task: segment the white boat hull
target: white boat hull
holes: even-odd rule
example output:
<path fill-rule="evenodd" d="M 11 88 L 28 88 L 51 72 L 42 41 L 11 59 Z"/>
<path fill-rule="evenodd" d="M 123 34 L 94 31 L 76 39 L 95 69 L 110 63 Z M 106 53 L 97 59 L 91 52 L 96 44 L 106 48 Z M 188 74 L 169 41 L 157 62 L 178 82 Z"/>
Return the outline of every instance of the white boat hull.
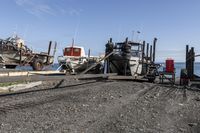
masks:
<path fill-rule="evenodd" d="M 131 57 L 131 59 L 129 60 L 131 75 L 133 76 L 137 76 L 142 74 L 142 64 L 140 64 L 139 59 L 138 57 Z"/>

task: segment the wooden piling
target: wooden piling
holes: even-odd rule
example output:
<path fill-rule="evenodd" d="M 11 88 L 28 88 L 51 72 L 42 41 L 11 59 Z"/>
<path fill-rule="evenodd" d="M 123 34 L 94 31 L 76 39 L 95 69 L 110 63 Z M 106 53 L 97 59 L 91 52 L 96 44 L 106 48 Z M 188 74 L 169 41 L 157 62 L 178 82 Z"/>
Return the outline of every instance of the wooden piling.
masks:
<path fill-rule="evenodd" d="M 153 62 L 155 62 L 155 56 L 156 46 L 157 38 L 154 38 L 153 45 Z"/>
<path fill-rule="evenodd" d="M 146 59 L 148 62 L 149 52 L 149 43 L 147 43 L 146 54 Z"/>
<path fill-rule="evenodd" d="M 150 62 L 152 62 L 152 44 L 150 47 Z"/>

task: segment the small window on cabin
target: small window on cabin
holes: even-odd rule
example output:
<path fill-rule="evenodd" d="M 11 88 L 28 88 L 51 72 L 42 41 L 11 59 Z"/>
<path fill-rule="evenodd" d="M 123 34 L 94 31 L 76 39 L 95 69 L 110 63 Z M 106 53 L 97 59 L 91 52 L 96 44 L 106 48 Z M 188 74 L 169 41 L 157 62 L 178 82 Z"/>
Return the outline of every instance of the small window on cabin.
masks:
<path fill-rule="evenodd" d="M 77 52 L 78 54 L 79 50 L 80 49 L 75 48 L 74 51 L 75 52 Z"/>
<path fill-rule="evenodd" d="M 133 46 L 132 45 L 131 50 L 138 51 L 139 50 L 139 46 Z"/>
<path fill-rule="evenodd" d="M 70 49 L 68 48 L 67 47 L 66 52 L 70 52 Z"/>

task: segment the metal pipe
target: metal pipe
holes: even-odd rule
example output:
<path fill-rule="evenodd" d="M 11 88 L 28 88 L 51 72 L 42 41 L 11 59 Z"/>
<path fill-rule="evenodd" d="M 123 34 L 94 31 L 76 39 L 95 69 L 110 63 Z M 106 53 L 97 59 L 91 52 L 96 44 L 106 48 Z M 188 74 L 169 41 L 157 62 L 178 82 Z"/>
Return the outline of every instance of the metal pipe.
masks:
<path fill-rule="evenodd" d="M 154 38 L 153 45 L 153 64 L 155 61 L 155 54 L 156 46 L 157 38 Z"/>

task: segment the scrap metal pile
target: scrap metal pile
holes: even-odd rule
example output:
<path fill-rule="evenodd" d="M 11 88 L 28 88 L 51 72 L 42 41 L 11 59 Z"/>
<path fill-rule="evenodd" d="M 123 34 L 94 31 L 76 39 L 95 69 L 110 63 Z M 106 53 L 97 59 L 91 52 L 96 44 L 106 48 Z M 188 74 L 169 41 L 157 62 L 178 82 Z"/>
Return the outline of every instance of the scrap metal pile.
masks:
<path fill-rule="evenodd" d="M 0 41 L 0 63 L 2 67 L 4 66 L 7 68 L 14 68 L 19 65 L 21 66 L 28 65 L 32 66 L 33 68 L 33 70 L 42 70 L 44 66 L 45 65 L 49 65 L 53 63 L 56 46 L 56 44 L 55 43 L 54 51 L 53 55 L 50 55 L 52 42 L 50 42 L 48 52 L 35 53 L 24 44 L 24 40 L 23 40 L 17 36 L 13 37 L 10 37 L 4 40 L 2 38 Z"/>

